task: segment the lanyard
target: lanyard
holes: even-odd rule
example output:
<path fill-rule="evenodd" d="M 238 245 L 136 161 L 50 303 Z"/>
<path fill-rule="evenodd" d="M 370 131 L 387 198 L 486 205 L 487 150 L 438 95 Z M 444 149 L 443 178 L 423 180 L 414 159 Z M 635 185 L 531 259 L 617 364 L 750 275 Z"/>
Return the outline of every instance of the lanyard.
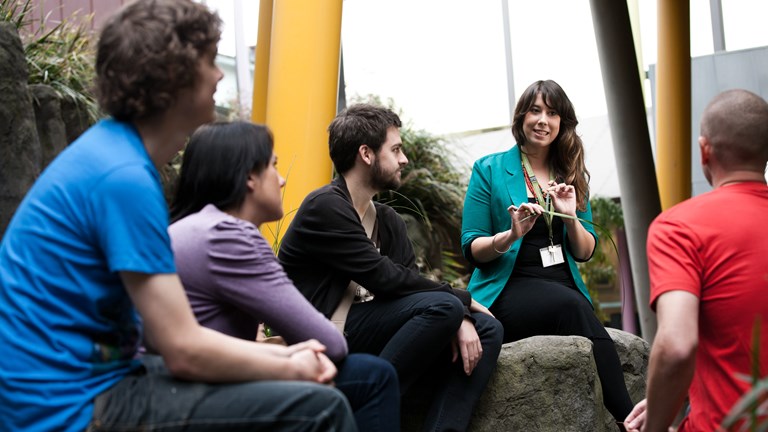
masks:
<path fill-rule="evenodd" d="M 521 152 L 521 158 L 523 170 L 527 186 L 530 188 L 535 197 L 538 204 L 548 211 L 544 216 L 545 221 L 547 225 L 550 245 L 553 245 L 553 236 L 552 221 L 553 217 L 552 212 L 552 203 L 549 195 L 546 196 L 546 200 L 544 199 L 542 189 L 537 180 L 526 154 Z M 550 180 L 555 180 L 551 168 L 549 174 Z"/>

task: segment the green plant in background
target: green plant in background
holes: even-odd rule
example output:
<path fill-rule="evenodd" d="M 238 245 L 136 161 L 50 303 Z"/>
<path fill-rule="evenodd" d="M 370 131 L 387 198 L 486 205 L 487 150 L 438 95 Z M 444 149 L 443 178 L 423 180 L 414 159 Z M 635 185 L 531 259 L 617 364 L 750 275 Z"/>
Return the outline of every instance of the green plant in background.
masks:
<path fill-rule="evenodd" d="M 91 17 L 73 16 L 47 30 L 42 24 L 36 31 L 30 31 L 31 17 L 34 9 L 31 4 L 31 0 L 0 0 L 0 20 L 12 23 L 18 30 L 24 46 L 29 73 L 29 84 L 45 84 L 50 86 L 63 98 L 74 103 L 87 114 L 89 123 L 94 123 L 101 117 L 99 109 L 91 88 L 95 74 L 93 66 L 94 62 L 94 53 L 92 41 L 92 35 L 87 26 Z M 47 22 L 47 17 L 40 17 L 40 24 Z"/>
<path fill-rule="evenodd" d="M 283 217 L 276 221 L 266 223 L 257 228 L 264 233 L 268 233 L 272 240 L 272 247 L 273 253 L 277 256 L 279 252 L 282 240 L 282 236 L 290 223 L 289 220 L 293 220 L 291 216 L 298 211 L 298 208 L 294 208 L 287 210 L 284 208 L 284 212 Z M 295 154 L 286 171 L 285 178 L 285 184 L 282 188 L 281 193 L 281 203 L 285 204 L 285 195 L 289 184 L 288 180 L 295 162 L 296 157 Z"/>
<path fill-rule="evenodd" d="M 589 262 L 578 263 L 579 268 L 594 304 L 595 313 L 602 322 L 606 322 L 607 318 L 601 307 L 595 286 L 601 285 L 611 285 L 615 283 L 617 270 L 609 258 L 614 252 L 613 247 L 607 248 L 598 246 Z M 624 225 L 622 209 L 620 205 L 611 199 L 603 197 L 593 197 L 590 202 L 594 222 L 608 231 L 613 232 Z M 601 243 L 604 245 L 611 242 L 607 239 L 603 238 Z"/>
<path fill-rule="evenodd" d="M 31 0 L 27 0 L 23 2 L 18 0 L 0 0 L 0 22 L 9 22 L 13 24 L 17 30 L 18 30 L 30 23 L 29 16 L 32 9 Z"/>
<path fill-rule="evenodd" d="M 410 161 L 402 173 L 402 185 L 397 191 L 386 191 L 379 194 L 375 199 L 392 207 L 400 214 L 404 216 L 417 257 L 417 263 L 424 274 L 433 278 L 447 281 L 456 286 L 465 286 L 464 278 L 467 272 L 467 266 L 462 262 L 459 242 L 464 198 L 467 186 L 466 179 L 468 174 L 458 169 L 451 161 L 456 159 L 447 142 L 442 138 L 423 130 L 418 130 L 405 123 L 400 130 L 404 153 Z M 392 101 L 384 105 L 375 95 L 364 98 L 356 98 L 356 102 L 365 102 L 386 106 L 397 112 Z"/>

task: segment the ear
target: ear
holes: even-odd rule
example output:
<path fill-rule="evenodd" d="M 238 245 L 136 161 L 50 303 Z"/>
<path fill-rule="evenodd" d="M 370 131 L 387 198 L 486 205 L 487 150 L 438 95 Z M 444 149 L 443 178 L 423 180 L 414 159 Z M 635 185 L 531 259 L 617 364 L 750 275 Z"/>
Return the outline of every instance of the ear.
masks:
<path fill-rule="evenodd" d="M 251 171 L 248 175 L 246 184 L 249 191 L 254 191 L 256 187 L 258 182 L 260 181 L 259 175 L 258 175 L 253 171 Z"/>
<path fill-rule="evenodd" d="M 366 165 L 371 166 L 373 163 L 374 157 L 374 153 L 372 149 L 365 144 L 362 144 L 358 149 L 358 153 L 361 159 Z"/>
<path fill-rule="evenodd" d="M 712 147 L 708 139 L 703 136 L 699 136 L 698 140 L 700 148 L 701 164 L 704 165 L 708 165 L 710 160 Z"/>

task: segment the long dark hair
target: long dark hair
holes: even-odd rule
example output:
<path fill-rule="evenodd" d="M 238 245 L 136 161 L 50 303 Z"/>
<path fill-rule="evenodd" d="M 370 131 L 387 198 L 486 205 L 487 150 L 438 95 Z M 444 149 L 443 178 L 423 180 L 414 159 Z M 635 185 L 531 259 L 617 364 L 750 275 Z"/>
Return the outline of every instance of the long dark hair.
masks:
<path fill-rule="evenodd" d="M 234 122 L 218 122 L 202 126 L 195 131 L 186 147 L 183 158 L 180 177 L 170 212 L 172 221 L 176 221 L 200 210 L 207 204 L 213 204 L 223 211 L 239 208 L 243 204 L 247 190 L 247 180 L 250 173 L 260 174 L 269 166 L 273 151 L 273 136 L 267 127 L 244 121 Z"/>
<path fill-rule="evenodd" d="M 557 111 L 560 117 L 560 129 L 558 135 L 552 143 L 548 156 L 550 166 L 557 177 L 567 184 L 573 185 L 576 191 L 577 205 L 579 209 L 584 212 L 589 195 L 589 181 L 590 175 L 584 163 L 584 150 L 582 140 L 576 133 L 577 120 L 574 107 L 564 91 L 554 80 L 539 80 L 530 85 L 521 96 L 516 106 L 513 119 L 512 132 L 517 144 L 524 150 L 526 139 L 523 129 L 524 120 L 527 113 L 535 103 L 537 95 L 541 94 L 544 102 L 547 106 Z"/>

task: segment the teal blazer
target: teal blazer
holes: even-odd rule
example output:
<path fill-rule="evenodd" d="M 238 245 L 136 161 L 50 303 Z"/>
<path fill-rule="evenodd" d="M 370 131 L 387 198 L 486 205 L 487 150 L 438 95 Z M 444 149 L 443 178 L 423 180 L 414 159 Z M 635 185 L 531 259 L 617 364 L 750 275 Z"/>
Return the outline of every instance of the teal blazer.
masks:
<path fill-rule="evenodd" d="M 512 204 L 518 206 L 528 202 L 525 179 L 522 168 L 519 146 L 513 146 L 510 150 L 486 156 L 475 162 L 464 202 L 461 242 L 463 254 L 477 266 L 467 287 L 473 298 L 486 307 L 490 307 L 501 292 L 511 275 L 522 240 L 515 241 L 508 252 L 493 261 L 485 263 L 477 263 L 471 260 L 470 245 L 475 238 L 490 236 L 511 228 L 510 216 L 506 209 Z M 591 302 L 587 289 L 578 270 L 567 239 L 567 231 L 564 226 L 564 240 L 563 249 L 573 279 L 580 292 Z M 586 212 L 577 212 L 577 216 L 586 220 L 592 221 L 591 207 L 587 201 Z M 597 244 L 597 236 L 591 224 L 582 222 L 583 226 L 594 236 Z"/>

